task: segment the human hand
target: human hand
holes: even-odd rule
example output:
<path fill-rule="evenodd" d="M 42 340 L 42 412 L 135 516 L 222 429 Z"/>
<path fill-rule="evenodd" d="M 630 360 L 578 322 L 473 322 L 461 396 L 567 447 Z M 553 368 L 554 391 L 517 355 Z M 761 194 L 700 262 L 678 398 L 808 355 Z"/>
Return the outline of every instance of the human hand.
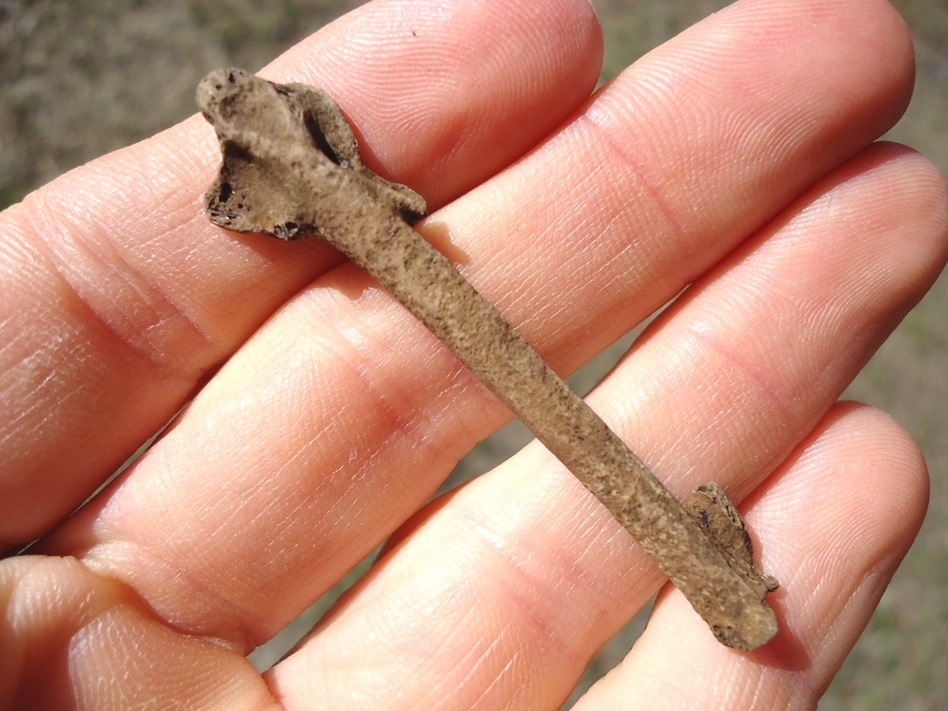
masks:
<path fill-rule="evenodd" d="M 289 247 L 260 238 L 236 238 L 205 223 L 199 200 L 218 163 L 212 132 L 199 118 L 65 176 L 2 215 L 4 292 L 2 536 L 5 548 L 43 534 L 38 556 L 7 559 L 0 568 L 7 626 L 0 638 L 0 697 L 11 707 L 351 708 L 556 708 L 593 653 L 662 583 L 659 573 L 606 511 L 536 444 L 459 492 L 424 505 L 459 457 L 506 418 L 505 412 L 422 326 L 360 272 L 317 241 Z M 926 491 L 925 464 L 905 433 L 878 411 L 834 402 L 865 360 L 934 279 L 946 259 L 946 195 L 943 180 L 923 158 L 896 146 L 868 146 L 900 115 L 911 89 L 911 48 L 897 16 L 879 2 L 751 2 L 719 14 L 644 59 L 585 106 L 598 72 L 601 39 L 587 5 L 542 1 L 436 13 L 424 3 L 368 6 L 300 45 L 269 68 L 268 78 L 320 84 L 338 99 L 360 131 L 366 161 L 421 192 L 438 211 L 422 229 L 561 372 L 571 371 L 691 283 L 589 401 L 678 495 L 713 477 L 744 502 L 766 568 L 784 584 L 773 600 L 783 627 L 775 642 L 751 655 L 724 649 L 673 589 L 663 590 L 649 628 L 623 664 L 578 705 L 753 707 L 814 704 L 860 632 L 922 520 Z M 382 558 L 298 651 L 261 678 L 244 659 L 395 530 Z M 199 388 L 200 392 L 154 447 L 96 500 L 64 525 L 56 523 Z"/>

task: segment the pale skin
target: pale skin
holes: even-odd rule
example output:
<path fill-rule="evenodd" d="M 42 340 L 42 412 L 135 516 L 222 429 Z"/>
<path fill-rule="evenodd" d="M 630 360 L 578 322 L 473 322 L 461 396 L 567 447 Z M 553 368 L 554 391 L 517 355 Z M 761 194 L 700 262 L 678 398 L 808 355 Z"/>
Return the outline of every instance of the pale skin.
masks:
<path fill-rule="evenodd" d="M 317 241 L 292 245 L 231 235 L 205 222 L 200 197 L 218 168 L 214 132 L 197 117 L 151 140 L 70 174 L 2 215 L 3 313 L 0 528 L 4 549 L 42 535 L 38 555 L 2 561 L 0 587 L 7 623 L 0 638 L 0 697 L 7 706 L 127 708 L 148 700 L 190 708 L 558 708 L 594 651 L 665 581 L 614 519 L 543 448 L 535 445 L 452 496 L 424 505 L 457 458 L 510 415 L 445 348 L 366 274 Z M 369 167 L 424 194 L 433 213 L 422 229 L 560 373 L 568 373 L 689 283 L 696 283 L 589 398 L 590 404 L 680 496 L 712 477 L 734 494 L 781 589 L 773 598 L 782 631 L 765 649 L 745 655 L 720 646 L 678 591 L 664 588 L 648 629 L 619 668 L 582 698 L 577 707 L 811 708 L 854 643 L 921 522 L 928 489 L 924 463 L 908 435 L 886 416 L 865 406 L 833 404 L 863 363 L 941 271 L 948 251 L 945 183 L 926 159 L 898 147 L 869 145 L 899 117 L 911 90 L 911 43 L 898 17 L 882 2 L 749 2 L 717 15 L 641 61 L 587 104 L 598 73 L 601 39 L 586 2 L 494 3 L 457 13 L 376 4 L 298 46 L 267 69 L 266 78 L 324 86 L 353 119 Z M 390 543 L 373 571 L 294 654 L 262 677 L 243 659 L 386 538 Z M 204 385 L 157 446 L 88 509 L 65 525 L 55 522 Z"/>

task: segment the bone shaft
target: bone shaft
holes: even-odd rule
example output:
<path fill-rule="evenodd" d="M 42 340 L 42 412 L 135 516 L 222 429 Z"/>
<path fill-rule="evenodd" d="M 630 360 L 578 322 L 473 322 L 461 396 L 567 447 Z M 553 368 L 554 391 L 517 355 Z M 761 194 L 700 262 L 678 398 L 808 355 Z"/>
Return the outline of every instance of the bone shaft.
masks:
<path fill-rule="evenodd" d="M 557 375 L 487 300 L 470 285 L 446 258 L 406 224 L 400 223 L 390 236 L 384 250 L 329 240 L 369 273 L 413 313 L 463 362 L 611 512 L 648 552 L 712 628 L 721 626 L 749 630 L 774 627 L 760 622 L 773 614 L 670 492 L 589 407 Z M 755 646 L 768 640 L 750 640 L 746 644 Z"/>

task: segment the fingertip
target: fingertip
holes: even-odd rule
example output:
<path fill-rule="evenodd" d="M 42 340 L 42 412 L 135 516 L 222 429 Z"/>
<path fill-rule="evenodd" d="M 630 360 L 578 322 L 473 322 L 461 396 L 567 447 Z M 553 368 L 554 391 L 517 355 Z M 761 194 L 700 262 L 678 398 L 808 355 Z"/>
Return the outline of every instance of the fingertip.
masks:
<path fill-rule="evenodd" d="M 593 92 L 602 66 L 603 42 L 597 15 L 588 0 L 538 0 L 528 3 L 503 0 L 484 2 L 422 0 L 417 2 L 381 2 L 366 4 L 291 49 L 262 72 L 269 78 L 284 81 L 289 77 L 320 86 L 330 93 L 356 126 L 367 165 L 420 191 L 435 208 L 477 185 L 542 140 Z"/>

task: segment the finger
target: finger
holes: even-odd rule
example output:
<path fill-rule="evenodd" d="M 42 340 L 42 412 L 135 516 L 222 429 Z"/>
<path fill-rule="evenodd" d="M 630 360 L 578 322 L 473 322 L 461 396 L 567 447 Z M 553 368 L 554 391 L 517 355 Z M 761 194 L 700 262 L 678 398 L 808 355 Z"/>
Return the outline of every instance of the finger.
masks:
<path fill-rule="evenodd" d="M 925 462 L 909 435 L 881 413 L 844 403 L 835 409 L 761 489 L 746 513 L 748 522 L 758 536 L 769 567 L 782 581 L 782 591 L 773 597 L 783 627 L 773 643 L 751 655 L 734 654 L 711 639 L 680 594 L 670 590 L 660 597 L 646 630 L 629 655 L 617 668 L 595 685 L 575 709 L 634 707 L 775 709 L 780 708 L 814 708 L 865 627 L 880 598 L 920 528 L 929 496 Z"/>
<path fill-rule="evenodd" d="M 33 556 L 7 560 L 0 568 L 0 607 L 5 623 L 0 640 L 0 704 L 3 708 L 32 710 L 170 708 L 270 711 L 278 707 L 257 672 L 244 657 L 229 652 L 210 641 L 180 635 L 155 618 L 127 588 L 93 574 L 74 560 Z"/>
<path fill-rule="evenodd" d="M 130 584 L 160 613 L 189 632 L 234 640 L 241 648 L 266 639 L 319 595 L 426 501 L 460 456 L 508 415 L 412 317 L 352 268 L 333 271 L 291 303 L 216 376 L 172 430 L 115 491 L 68 525 L 49 550 L 85 556 L 87 563 Z M 509 172 L 433 217 L 451 234 L 453 247 L 469 256 L 464 271 L 560 369 L 568 370 L 631 327 L 649 307 L 668 299 L 737 239 L 747 206 L 730 202 L 766 174 L 806 175 L 827 164 L 825 138 L 842 134 L 836 120 L 860 125 L 848 137 L 877 124 L 884 103 L 878 95 L 894 96 L 907 77 L 866 68 L 862 50 L 867 36 L 877 32 L 876 44 L 885 45 L 894 16 L 886 12 L 859 15 L 870 27 L 857 26 L 841 11 L 827 33 L 854 39 L 833 42 L 849 75 L 796 67 L 789 55 L 809 56 L 805 44 L 826 42 L 794 4 L 752 4 L 786 33 L 786 55 L 765 68 L 747 60 L 760 49 L 754 24 L 741 42 L 742 16 L 716 16 L 677 46 L 686 57 L 704 51 L 708 73 L 745 86 L 744 72 L 767 71 L 771 80 L 799 90 L 740 104 L 753 129 L 735 157 L 728 120 L 704 138 L 715 158 L 682 168 L 688 181 L 692 171 L 706 170 L 704 222 L 688 209 L 672 219 L 648 197 L 631 207 L 627 198 L 636 182 L 622 154 L 602 148 L 625 140 L 625 134 L 600 133 L 585 116 Z M 757 111 L 772 115 L 774 100 L 792 118 L 814 128 L 780 153 L 773 132 L 784 133 L 784 124 L 752 123 Z M 645 67 L 614 84 L 589 110 L 600 118 L 629 104 Z M 697 89 L 706 82 L 685 76 L 668 91 L 692 95 L 683 105 L 695 106 Z M 767 188 L 753 209 L 776 211 L 783 196 Z M 714 177 L 716 166 L 746 159 L 751 168 Z M 701 97 L 709 112 L 724 91 L 718 80 Z M 878 59 L 889 68 L 907 47 L 900 41 L 887 41 L 892 55 Z M 912 206 L 921 210 L 937 189 L 931 179 Z M 550 205 L 563 205 L 564 215 L 586 214 L 579 223 L 550 215 Z M 495 206 L 512 193 L 523 197 L 507 214 Z M 866 92 L 860 100 L 839 95 L 850 82 Z M 724 31 L 733 39 L 726 51 L 713 43 Z M 797 70 L 831 84 L 795 81 Z M 667 126 L 670 108 L 651 117 Z M 651 444 L 639 434 L 634 440 L 636 451 Z M 576 174 L 591 176 L 572 190 Z M 664 163 L 675 164 L 671 143 Z M 629 248 L 628 235 L 640 235 Z M 833 117 L 825 126 L 816 117 Z"/>
<path fill-rule="evenodd" d="M 213 369 L 289 296 L 340 258 L 317 242 L 292 252 L 264 241 L 238 240 L 207 223 L 198 198 L 210 183 L 220 159 L 211 128 L 197 116 L 155 138 L 96 161 L 55 181 L 0 216 L 0 273 L 4 283 L 0 314 L 6 347 L 0 353 L 0 428 L 0 458 L 5 463 L 0 485 L 0 549 L 31 538 L 73 508 L 175 412 Z M 458 4 L 450 13 L 443 3 L 372 3 L 314 36 L 274 64 L 267 76 L 313 82 L 329 88 L 360 130 L 368 161 L 394 179 L 411 182 L 436 207 L 513 160 L 547 133 L 589 95 L 598 75 L 602 41 L 590 6 L 577 2 Z M 543 22 L 528 21 L 539 12 Z"/>
<path fill-rule="evenodd" d="M 812 429 L 890 329 L 934 279 L 948 252 L 945 184 L 930 165 L 917 156 L 891 146 L 877 146 L 828 177 L 675 303 L 590 399 L 593 405 L 669 486 L 681 495 L 709 478 L 719 482 L 739 498 L 767 476 Z M 561 702 L 593 653 L 651 596 L 662 580 L 657 569 L 614 521 L 541 447 L 534 445 L 487 476 L 426 511 L 398 538 L 391 552 L 303 647 L 273 670 L 271 683 L 279 698 L 306 698 L 331 706 L 342 698 L 371 698 L 373 691 L 400 680 L 405 707 L 432 706 L 431 692 L 447 707 L 467 706 L 475 699 L 488 706 L 542 708 Z M 904 447 L 891 453 L 890 465 L 918 476 L 919 460 Z M 782 574 L 769 560 L 783 548 L 763 551 L 765 571 Z M 360 686 L 352 686 L 361 669 L 371 669 Z M 695 617 L 694 624 L 712 641 L 712 633 Z M 903 546 L 907 528 L 894 533 Z"/>

